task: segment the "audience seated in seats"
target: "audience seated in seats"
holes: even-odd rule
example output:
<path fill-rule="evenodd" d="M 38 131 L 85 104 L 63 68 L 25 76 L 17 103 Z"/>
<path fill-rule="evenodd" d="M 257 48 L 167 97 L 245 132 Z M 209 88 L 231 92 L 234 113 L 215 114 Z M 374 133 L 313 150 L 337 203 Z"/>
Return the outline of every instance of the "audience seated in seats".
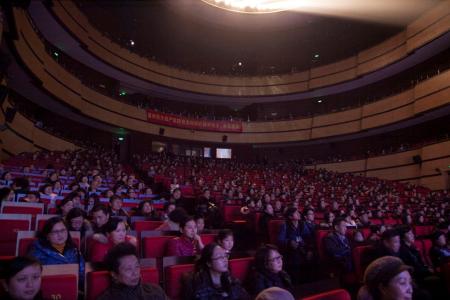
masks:
<path fill-rule="evenodd" d="M 93 234 L 92 227 L 90 223 L 86 218 L 86 213 L 80 208 L 72 208 L 68 213 L 66 217 L 66 222 L 68 225 L 69 231 L 76 231 L 80 232 L 80 236 L 82 240 L 83 239 L 87 236 L 91 236 Z"/>
<path fill-rule="evenodd" d="M 355 230 L 352 235 L 352 237 L 351 244 L 352 248 L 359 246 L 362 246 L 367 245 L 367 242 L 366 242 L 363 234 L 362 231 L 358 230 Z"/>
<path fill-rule="evenodd" d="M 197 229 L 197 233 L 199 234 L 203 233 L 203 232 L 205 228 L 205 216 L 203 214 L 199 213 L 197 213 L 194 217 L 195 223 L 196 221 Z"/>
<path fill-rule="evenodd" d="M 184 278 L 184 300 L 246 300 L 250 298 L 245 289 L 243 288 L 238 280 L 230 276 L 228 268 L 228 256 L 225 250 L 216 243 L 210 243 L 203 248 L 200 259 L 196 262 L 195 271 Z"/>
<path fill-rule="evenodd" d="M 170 240 L 168 244 L 167 253 L 168 256 L 194 256 L 200 253 L 200 251 L 205 247 L 201 239 L 200 235 L 198 235 L 196 223 L 193 217 L 187 217 L 181 221 L 180 226 L 181 236 Z"/>
<path fill-rule="evenodd" d="M 384 256 L 394 256 L 399 257 L 400 255 L 400 248 L 401 244 L 400 239 L 400 233 L 398 229 L 388 229 L 382 234 L 381 239 L 376 246 L 375 253 L 375 258 L 378 258 Z"/>
<path fill-rule="evenodd" d="M 274 203 L 273 209 L 274 213 L 274 217 L 277 218 L 283 218 L 284 209 L 283 204 L 280 200 L 276 200 Z"/>
<path fill-rule="evenodd" d="M 169 215 L 172 211 L 176 209 L 176 207 L 174 203 L 171 203 L 167 201 L 167 202 L 164 203 L 163 212 L 160 219 L 162 220 L 160 221 L 167 221 L 169 219 Z"/>
<path fill-rule="evenodd" d="M 404 264 L 400 258 L 389 256 L 384 256 L 373 261 L 367 268 L 364 275 L 364 286 L 359 290 L 357 298 L 359 300 L 402 300 L 413 299 L 413 284 L 410 272 L 412 271 L 412 268 Z"/>
<path fill-rule="evenodd" d="M 157 228 L 154 230 L 161 231 L 180 231 L 180 222 L 182 222 L 187 216 L 187 215 L 186 211 L 182 208 L 176 208 L 170 212 L 166 221 Z"/>
<path fill-rule="evenodd" d="M 33 244 L 29 254 L 39 260 L 42 265 L 69 264 L 79 264 L 79 286 L 84 287 L 84 276 L 85 264 L 84 259 L 74 243 L 69 233 L 68 228 L 64 220 L 60 217 L 52 217 L 45 222 L 42 230 L 38 234 L 38 239 Z"/>
<path fill-rule="evenodd" d="M 196 200 L 195 209 L 196 213 L 202 214 L 206 217 L 205 222 L 209 228 L 220 228 L 223 222 L 218 205 L 215 198 L 211 196 L 211 191 L 208 189 L 204 189 L 203 195 Z"/>
<path fill-rule="evenodd" d="M 123 208 L 123 201 L 121 197 L 116 195 L 114 195 L 110 197 L 110 215 L 111 217 L 118 216 L 122 216 L 129 217 L 129 215 Z"/>
<path fill-rule="evenodd" d="M 151 200 L 148 200 L 140 202 L 135 215 L 140 216 L 142 216 L 146 218 L 146 220 L 153 221 L 159 221 L 160 219 L 157 213 L 152 204 Z"/>
<path fill-rule="evenodd" d="M 176 207 L 182 208 L 188 213 L 192 214 L 194 213 L 193 206 L 192 208 L 193 201 L 189 201 L 187 200 L 183 197 L 182 196 L 180 188 L 176 188 L 172 191 L 171 196 L 169 202 L 172 203 L 173 203 L 177 206 Z"/>
<path fill-rule="evenodd" d="M 221 246 L 225 250 L 228 255 L 231 255 L 231 252 L 234 246 L 234 234 L 232 230 L 228 229 L 223 229 L 221 230 L 220 230 L 216 238 L 216 243 Z"/>
<path fill-rule="evenodd" d="M 401 229 L 401 243 L 399 256 L 405 264 L 411 266 L 414 271 L 415 278 L 421 281 L 432 274 L 434 272 L 432 268 L 428 267 L 423 261 L 419 251 L 415 246 L 415 237 L 412 228 L 408 226 Z"/>
<path fill-rule="evenodd" d="M 294 298 L 290 292 L 284 289 L 277 287 L 272 287 L 262 291 L 256 296 L 255 300 L 294 300 Z"/>
<path fill-rule="evenodd" d="M 386 231 L 386 227 L 383 225 L 371 225 L 370 228 L 370 234 L 368 238 L 367 239 L 368 242 L 372 244 L 377 244 L 381 239 L 382 234 Z"/>
<path fill-rule="evenodd" d="M 43 299 L 41 295 L 41 285 L 42 267 L 38 260 L 28 257 L 16 257 L 3 263 L 0 270 L 1 283 L 6 294 L 1 298 L 4 300 L 39 300 Z"/>
<path fill-rule="evenodd" d="M 372 225 L 369 219 L 369 215 L 367 211 L 362 211 L 359 216 L 359 217 L 357 221 L 357 225 L 360 227 L 368 227 Z"/>
<path fill-rule="evenodd" d="M 263 241 L 268 241 L 269 239 L 269 235 L 268 230 L 269 232 L 268 225 L 269 221 L 275 218 L 273 209 L 272 204 L 268 203 L 263 205 L 263 211 L 261 217 L 260 217 L 258 226 L 261 237 Z"/>
<path fill-rule="evenodd" d="M 335 218 L 335 214 L 333 212 L 329 211 L 330 212 L 325 212 L 324 216 L 324 220 L 319 224 L 319 227 L 327 229 L 328 228 L 332 229 L 333 227 L 333 222 Z"/>
<path fill-rule="evenodd" d="M 308 245 L 313 246 L 315 245 L 315 234 L 316 226 L 314 222 L 315 216 L 314 210 L 310 207 L 308 207 L 303 211 L 304 222 L 302 222 L 302 236 L 305 241 Z"/>
<path fill-rule="evenodd" d="M 324 238 L 323 243 L 325 252 L 331 260 L 332 266 L 335 271 L 345 273 L 350 273 L 353 269 L 352 256 L 351 245 L 349 241 L 346 236 L 347 228 L 347 222 L 342 218 L 336 218 L 334 221 L 334 231 L 330 233 Z"/>
<path fill-rule="evenodd" d="M 85 211 L 89 214 L 91 214 L 92 210 L 96 205 L 100 204 L 99 196 L 95 194 L 90 194 L 92 195 L 87 196 L 87 198 L 85 201 Z"/>
<path fill-rule="evenodd" d="M 283 269 L 283 257 L 276 246 L 267 244 L 258 249 L 255 255 L 255 273 L 252 278 L 253 294 L 256 295 L 261 292 L 261 291 L 271 287 L 277 287 L 292 291 L 293 286 L 290 277 Z"/>
<path fill-rule="evenodd" d="M 447 242 L 446 236 L 444 232 L 440 231 L 436 231 L 432 236 L 432 242 L 433 244 L 430 250 L 430 257 L 435 268 L 436 267 L 440 267 L 444 264 L 450 262 L 450 248 Z"/>
<path fill-rule="evenodd" d="M 25 194 L 27 195 L 20 201 L 31 203 L 40 203 L 40 193 L 38 192 L 29 191 Z"/>
<path fill-rule="evenodd" d="M 94 241 L 90 249 L 90 254 L 91 262 L 96 263 L 102 262 L 109 249 L 120 243 L 129 243 L 136 247 L 137 245 L 137 241 L 135 237 L 127 235 L 127 223 L 121 219 L 112 217 L 105 226 L 105 231 L 107 239 L 107 242 L 105 243 L 98 241 Z"/>
<path fill-rule="evenodd" d="M 313 245 L 307 245 L 302 235 L 302 227 L 300 214 L 296 207 L 291 207 L 286 210 L 285 215 L 286 221 L 280 226 L 280 230 L 278 236 L 278 241 L 283 250 L 281 250 L 285 253 L 286 261 L 288 266 L 287 270 L 295 282 L 299 282 L 302 273 L 301 266 L 307 262 L 312 260 L 313 256 L 313 252 L 312 251 Z"/>
<path fill-rule="evenodd" d="M 94 235 L 93 238 L 96 239 L 101 239 L 104 241 L 106 240 L 106 236 L 104 234 L 104 226 L 109 220 L 110 216 L 108 208 L 104 205 L 102 204 L 98 204 L 93 207 L 91 211 L 92 218 L 93 232 L 100 235 Z"/>
<path fill-rule="evenodd" d="M 158 286 L 153 284 L 141 282 L 140 265 L 138 260 L 136 248 L 132 245 L 128 243 L 119 243 L 109 250 L 105 258 L 104 263 L 110 273 L 111 279 L 111 283 L 107 290 L 97 299 L 102 300 L 131 300 L 140 299 L 163 300 L 167 300 L 168 298 L 162 289 Z"/>

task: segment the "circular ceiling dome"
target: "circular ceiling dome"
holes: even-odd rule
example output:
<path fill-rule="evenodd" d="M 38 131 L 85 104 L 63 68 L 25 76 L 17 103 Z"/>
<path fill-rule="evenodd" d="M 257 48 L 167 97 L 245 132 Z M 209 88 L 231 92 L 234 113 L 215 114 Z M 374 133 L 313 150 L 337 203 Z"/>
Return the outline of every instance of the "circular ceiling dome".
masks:
<path fill-rule="evenodd" d="M 260 14 L 263 13 L 273 13 L 287 10 L 294 9 L 300 6 L 301 1 L 297 0 L 201 0 L 206 3 L 219 8 L 235 12 L 244 13 Z"/>

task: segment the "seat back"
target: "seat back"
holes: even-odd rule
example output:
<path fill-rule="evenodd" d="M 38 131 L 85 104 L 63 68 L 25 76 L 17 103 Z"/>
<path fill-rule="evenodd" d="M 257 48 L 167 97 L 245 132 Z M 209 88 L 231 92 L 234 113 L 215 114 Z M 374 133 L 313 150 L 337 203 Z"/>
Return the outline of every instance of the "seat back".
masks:
<path fill-rule="evenodd" d="M 419 226 L 414 226 L 415 235 L 418 237 L 422 237 L 431 235 L 433 232 L 434 227 L 431 225 L 417 225 Z"/>
<path fill-rule="evenodd" d="M 59 265 L 43 265 L 42 282 L 42 286 L 41 286 L 44 299 L 63 299 L 76 300 L 78 297 L 78 276 L 79 268 L 78 264 L 63 264 Z"/>
<path fill-rule="evenodd" d="M 249 278 L 249 274 L 254 261 L 254 257 L 244 257 L 246 258 L 241 258 L 233 259 L 229 260 L 229 266 L 230 272 L 232 276 L 238 279 L 243 283 Z"/>
<path fill-rule="evenodd" d="M 154 230 L 164 223 L 163 221 L 144 221 L 140 220 L 135 222 L 134 223 L 134 227 L 135 231 L 139 233 L 140 232 L 146 230 Z"/>
<path fill-rule="evenodd" d="M 423 240 L 422 240 L 424 248 L 423 249 L 424 259 L 424 263 L 430 266 L 433 266 L 432 259 L 431 261 L 430 254 L 430 250 L 432 247 L 432 241 L 429 239 L 425 239 Z"/>
<path fill-rule="evenodd" d="M 37 231 L 43 230 L 42 229 L 46 221 L 51 218 L 60 215 L 52 214 L 44 214 L 40 215 L 36 215 L 35 228 L 32 228 Z"/>
<path fill-rule="evenodd" d="M 77 300 L 78 290 L 77 276 L 73 274 L 63 274 L 61 275 L 51 275 L 43 276 L 41 285 L 42 295 L 44 299 L 60 299 Z"/>
<path fill-rule="evenodd" d="M 9 214 L 0 214 L 0 226 L 1 230 L 0 239 L 0 255 L 15 255 L 15 252 L 17 240 L 17 232 L 20 231 L 27 230 L 27 231 L 31 229 L 31 224 L 32 222 L 31 215 Z"/>
<path fill-rule="evenodd" d="M 86 275 L 86 300 L 95 300 L 109 287 L 110 283 L 110 277 L 108 271 L 96 271 L 92 272 L 88 272 Z M 141 272 L 142 282 L 148 283 L 159 284 L 159 274 L 157 269 L 153 267 L 142 267 Z"/>
<path fill-rule="evenodd" d="M 200 234 L 201 239 L 204 245 L 210 244 L 210 243 L 214 242 L 217 236 L 217 234 L 211 233 L 203 233 L 205 234 Z"/>
<path fill-rule="evenodd" d="M 331 232 L 328 230 L 317 230 L 316 233 L 316 245 L 319 257 L 320 260 L 323 261 L 327 258 L 323 244 L 323 239 Z"/>
<path fill-rule="evenodd" d="M 8 213 L 11 214 L 29 214 L 33 215 L 42 214 L 44 213 L 44 204 L 42 203 L 35 203 L 19 202 L 3 201 L 1 204 L 1 213 L 4 214 Z"/>
<path fill-rule="evenodd" d="M 145 258 L 159 258 L 164 256 L 167 247 L 168 241 L 174 238 L 174 236 L 148 236 L 142 238 L 142 256 Z"/>
<path fill-rule="evenodd" d="M 346 290 L 342 289 L 338 289 L 334 290 L 318 294 L 303 298 L 303 300 L 351 300 L 351 296 L 350 295 Z"/>
<path fill-rule="evenodd" d="M 37 238 L 36 236 L 37 232 L 35 231 L 18 231 L 17 234 L 17 240 L 15 248 L 15 252 L 16 256 L 21 256 L 26 255 L 29 251 L 33 243 Z M 73 241 L 79 250 L 80 248 L 80 232 L 69 231 Z"/>
<path fill-rule="evenodd" d="M 272 244 L 277 245 L 278 243 L 278 236 L 280 229 L 281 225 L 286 221 L 282 220 L 270 220 L 268 223 L 268 228 L 269 242 Z"/>
<path fill-rule="evenodd" d="M 223 208 L 223 214 L 224 222 L 226 223 L 230 223 L 235 220 L 242 219 L 242 216 L 240 212 L 241 207 L 237 205 L 225 205 Z"/>
<path fill-rule="evenodd" d="M 368 255 L 373 251 L 373 247 L 368 245 L 366 246 L 361 246 L 355 247 L 352 251 L 353 259 L 355 274 L 357 278 L 360 282 L 362 282 L 364 273 L 366 268 L 367 268 L 369 262 L 368 259 Z"/>
<path fill-rule="evenodd" d="M 183 274 L 190 272 L 194 270 L 194 264 L 183 264 L 179 265 L 174 265 L 166 267 L 164 271 L 164 280 L 166 293 L 169 298 L 173 300 L 177 300 L 182 299 L 182 283 L 181 281 Z"/>

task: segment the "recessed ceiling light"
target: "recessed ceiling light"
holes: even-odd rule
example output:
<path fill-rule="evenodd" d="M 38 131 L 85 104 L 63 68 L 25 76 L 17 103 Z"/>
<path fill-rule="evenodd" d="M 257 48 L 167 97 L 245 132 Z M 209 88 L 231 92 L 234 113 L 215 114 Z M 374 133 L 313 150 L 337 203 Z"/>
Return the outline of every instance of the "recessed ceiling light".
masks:
<path fill-rule="evenodd" d="M 297 8 L 301 6 L 298 2 L 302 2 L 299 0 L 201 0 L 204 2 L 213 6 L 223 9 L 235 12 L 244 13 L 251 13 L 255 14 L 268 13 L 273 13 Z"/>

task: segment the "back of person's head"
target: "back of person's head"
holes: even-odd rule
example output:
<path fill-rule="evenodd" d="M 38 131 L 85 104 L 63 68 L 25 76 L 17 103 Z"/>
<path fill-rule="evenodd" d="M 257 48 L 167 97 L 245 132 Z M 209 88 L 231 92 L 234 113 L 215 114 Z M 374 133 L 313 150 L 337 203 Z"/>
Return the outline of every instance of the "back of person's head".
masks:
<path fill-rule="evenodd" d="M 0 268 L 0 276 L 4 290 L 8 293 L 9 297 L 8 299 L 35 299 L 36 295 L 40 292 L 41 284 L 42 266 L 39 261 L 34 258 L 21 256 L 2 262 Z"/>
<path fill-rule="evenodd" d="M 182 208 L 179 207 L 170 212 L 168 216 L 170 221 L 179 224 L 187 217 L 187 215 L 186 211 Z"/>
<path fill-rule="evenodd" d="M 277 287 L 272 287 L 266 289 L 262 291 L 256 296 L 255 300 L 294 300 L 294 298 L 292 294 L 288 291 L 284 289 Z"/>
<path fill-rule="evenodd" d="M 388 229 L 382 233 L 381 238 L 384 241 L 388 241 L 393 238 L 397 236 L 400 236 L 400 231 L 397 229 Z"/>
<path fill-rule="evenodd" d="M 287 220 L 288 219 L 296 212 L 298 212 L 298 209 L 294 207 L 291 207 L 287 208 L 284 214 L 284 216 Z"/>
<path fill-rule="evenodd" d="M 108 210 L 107 206 L 103 205 L 105 204 L 99 203 L 95 205 L 94 205 L 93 209 L 92 207 L 91 213 L 96 213 L 94 212 L 102 211 L 105 215 L 109 214 L 109 210 Z"/>

